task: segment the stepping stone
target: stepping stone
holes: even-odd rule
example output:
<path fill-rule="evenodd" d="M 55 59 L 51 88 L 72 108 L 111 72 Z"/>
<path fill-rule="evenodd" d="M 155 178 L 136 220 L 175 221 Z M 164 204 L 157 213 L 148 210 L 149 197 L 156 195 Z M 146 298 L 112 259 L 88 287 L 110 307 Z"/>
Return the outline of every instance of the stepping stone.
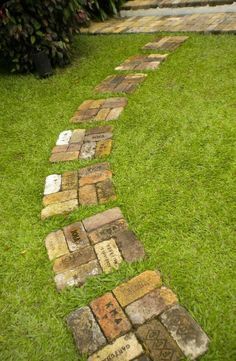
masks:
<path fill-rule="evenodd" d="M 89 306 L 77 309 L 68 316 L 67 322 L 75 340 L 77 348 L 81 354 L 87 353 L 87 361 L 94 361 L 109 360 L 118 361 L 179 361 L 187 357 L 193 360 L 203 355 L 208 350 L 209 339 L 203 330 L 183 307 L 179 306 L 177 296 L 169 289 L 162 285 L 160 273 L 156 271 L 146 271 L 118 286 L 112 291 L 92 301 Z M 95 332 L 93 350 L 90 350 L 91 336 Z M 102 342 L 97 342 L 98 337 Z"/>
<path fill-rule="evenodd" d="M 128 225 L 119 208 L 116 207 L 108 210 L 65 227 L 61 230 L 52 232 L 46 237 L 45 242 L 49 258 L 53 262 L 53 269 L 56 275 L 55 282 L 58 290 L 71 286 L 80 286 L 85 283 L 87 278 L 103 273 L 109 273 L 113 270 L 119 268 L 121 262 L 125 261 L 129 263 L 142 260 L 145 256 L 144 248 L 133 232 L 128 230 Z M 112 337 L 123 334 L 123 330 L 127 331 L 131 328 L 130 324 L 125 317 L 121 308 L 118 316 L 125 322 L 110 324 L 104 323 L 102 328 Z M 104 304 L 104 298 L 97 302 L 93 302 L 93 312 L 100 314 L 101 308 L 101 304 Z M 160 280 L 159 278 L 156 280 L 149 276 L 149 280 L 151 284 L 148 289 L 153 289 Z M 106 299 L 115 304 L 117 309 L 118 305 L 115 297 L 110 294 Z M 125 241 L 122 244 L 116 241 L 121 238 Z M 132 247 L 133 254 L 131 258 L 129 254 Z M 133 239 L 130 241 L 129 232 L 131 232 Z"/>
<path fill-rule="evenodd" d="M 143 74 L 139 74 L 117 75 L 108 76 L 102 83 L 95 88 L 96 92 L 109 92 L 120 93 L 118 92 L 125 93 L 132 93 L 137 87 L 140 83 L 144 81 L 147 75 L 148 74 Z"/>
<path fill-rule="evenodd" d="M 118 98 L 117 96 L 113 98 L 102 99 L 96 100 L 87 100 L 83 102 L 74 115 L 71 119 L 71 123 L 80 123 L 92 121 L 105 121 L 114 120 L 118 119 L 128 102 L 126 98 L 122 97 Z"/>
<path fill-rule="evenodd" d="M 166 54 L 151 54 L 149 55 L 142 55 L 134 56 L 128 59 L 122 64 L 119 66 L 114 69 L 116 70 L 152 70 L 156 69 L 160 66 L 161 62 L 165 60 L 168 55 Z"/>
<path fill-rule="evenodd" d="M 99 163 L 81 169 L 77 171 L 67 172 L 61 175 L 51 175 L 46 178 L 43 202 L 44 208 L 41 213 L 41 218 L 44 219 L 53 216 L 72 212 L 80 206 L 88 205 L 101 204 L 105 203 L 111 200 L 115 200 L 116 196 L 112 180 L 112 174 L 109 163 Z"/>
<path fill-rule="evenodd" d="M 56 143 L 56 146 L 53 148 L 51 157 L 50 158 L 50 162 L 57 162 L 77 160 L 90 160 L 94 158 L 99 158 L 107 156 L 110 154 L 112 146 L 112 136 L 113 126 L 105 126 L 103 127 L 99 127 L 86 130 L 84 129 L 77 129 L 73 131 L 65 131 L 60 134 Z M 59 144 L 64 134 L 69 133 L 70 135 L 63 144 Z"/>
<path fill-rule="evenodd" d="M 159 38 L 152 42 L 147 43 L 143 48 L 145 50 L 150 50 L 148 49 L 155 50 L 172 51 L 177 49 L 180 45 L 188 39 L 188 36 L 168 36 L 160 38 Z"/>

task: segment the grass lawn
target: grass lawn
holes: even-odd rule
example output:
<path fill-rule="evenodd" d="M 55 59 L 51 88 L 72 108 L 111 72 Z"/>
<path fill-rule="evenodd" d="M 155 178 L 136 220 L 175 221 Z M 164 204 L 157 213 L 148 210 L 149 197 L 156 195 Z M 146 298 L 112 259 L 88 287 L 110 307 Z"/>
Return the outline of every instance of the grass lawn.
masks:
<path fill-rule="evenodd" d="M 164 282 L 178 294 L 180 301 L 203 327 L 212 340 L 210 350 L 203 361 L 231 361 L 235 358 L 234 350 L 233 329 L 235 325 L 233 317 L 233 304 L 235 257 L 233 250 L 233 145 L 235 137 L 235 119 L 236 113 L 235 80 L 236 38 L 230 35 L 218 36 L 191 35 L 189 40 L 168 58 L 159 70 L 149 73 L 148 78 L 135 93 L 129 96 L 129 103 L 119 120 L 115 122 L 113 152 L 109 158 L 114 174 L 113 178 L 118 196 L 118 200 L 105 206 L 85 207 L 68 216 L 55 217 L 45 222 L 40 220 L 41 203 L 45 177 L 52 173 L 75 169 L 89 163 L 74 162 L 58 165 L 49 165 L 48 158 L 59 132 L 80 127 L 69 123 L 69 119 L 81 102 L 91 97 L 100 98 L 94 91 L 94 87 L 107 76 L 114 73 L 114 68 L 129 56 L 141 53 L 140 47 L 156 37 L 152 35 L 79 36 L 76 40 L 73 65 L 57 72 L 53 78 L 39 81 L 32 75 L 25 76 L 7 75 L 1 70 L 0 77 L 1 156 L 0 170 L 1 190 L 1 289 L 0 352 L 2 361 L 69 361 L 82 360 L 77 353 L 65 323 L 65 316 L 77 307 L 85 305 L 94 298 L 113 288 L 124 280 L 145 270 L 158 268 L 163 274 Z M 59 295 L 55 289 L 52 270 L 43 241 L 45 236 L 51 231 L 109 208 L 115 205 L 120 206 L 131 227 L 142 241 L 149 256 L 148 260 L 134 265 L 123 265 L 119 271 L 92 279 L 81 289 L 69 289 Z"/>

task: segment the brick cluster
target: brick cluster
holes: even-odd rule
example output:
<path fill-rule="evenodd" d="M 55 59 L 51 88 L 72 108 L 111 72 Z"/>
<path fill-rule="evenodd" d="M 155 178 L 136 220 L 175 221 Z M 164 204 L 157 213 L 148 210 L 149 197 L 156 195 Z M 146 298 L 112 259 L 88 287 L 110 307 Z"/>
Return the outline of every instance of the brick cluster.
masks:
<path fill-rule="evenodd" d="M 164 36 L 166 37 L 157 38 L 155 41 L 147 43 L 143 48 L 145 50 L 156 50 L 169 51 L 173 51 L 175 50 L 183 43 L 188 39 L 188 36 Z"/>
<path fill-rule="evenodd" d="M 126 60 L 119 66 L 114 69 L 118 70 L 154 70 L 158 68 L 162 62 L 166 59 L 168 55 L 166 54 L 151 54 L 149 55 L 140 55 L 134 56 Z"/>
<path fill-rule="evenodd" d="M 95 88 L 96 91 L 101 92 L 128 93 L 132 93 L 137 87 L 140 83 L 144 81 L 147 75 L 139 73 L 139 74 L 116 75 L 109 76 L 99 85 Z"/>

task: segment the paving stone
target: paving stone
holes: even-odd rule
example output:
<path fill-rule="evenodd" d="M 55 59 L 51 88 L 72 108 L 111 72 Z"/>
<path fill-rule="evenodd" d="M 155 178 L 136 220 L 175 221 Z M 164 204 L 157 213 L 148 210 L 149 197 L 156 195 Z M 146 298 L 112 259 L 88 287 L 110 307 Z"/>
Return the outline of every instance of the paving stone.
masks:
<path fill-rule="evenodd" d="M 122 258 L 118 248 L 114 240 L 112 239 L 110 240 L 104 241 L 96 244 L 94 247 L 101 267 L 105 273 L 108 273 L 115 269 L 118 269 L 121 262 L 122 262 Z"/>
<path fill-rule="evenodd" d="M 183 355 L 181 351 L 178 346 L 171 337 L 163 325 L 156 319 L 154 319 L 143 325 L 138 328 L 136 334 L 138 338 L 149 352 L 151 356 L 154 361 L 178 361 L 183 360 Z"/>
<path fill-rule="evenodd" d="M 111 152 L 112 144 L 112 140 L 110 139 L 106 140 L 104 140 L 97 142 L 96 149 L 96 157 L 99 158 L 109 156 L 109 155 Z"/>
<path fill-rule="evenodd" d="M 90 100 L 83 103 L 76 112 L 70 121 L 75 123 L 79 122 L 86 122 L 94 120 L 104 121 L 109 120 L 116 120 L 127 104 L 127 99 L 123 98 L 107 98 L 109 99 Z M 119 111 L 116 109 L 119 108 Z"/>
<path fill-rule="evenodd" d="M 90 205 L 97 204 L 98 202 L 97 197 L 96 188 L 94 184 L 90 184 L 79 188 L 79 203 L 82 205 Z"/>
<path fill-rule="evenodd" d="M 144 50 L 152 49 L 157 50 L 161 50 L 166 51 L 175 50 L 184 42 L 188 39 L 188 36 L 167 36 L 165 37 L 159 38 L 154 41 L 155 42 L 150 42 L 143 47 Z"/>
<path fill-rule="evenodd" d="M 41 219 L 44 220 L 47 218 L 57 215 L 66 214 L 71 212 L 78 208 L 78 201 L 77 199 L 73 199 L 73 200 L 66 201 L 61 203 L 57 203 L 51 204 L 47 206 L 42 210 L 41 215 Z"/>
<path fill-rule="evenodd" d="M 178 345 L 186 357 L 187 357 L 191 360 L 194 360 L 204 354 L 208 350 L 209 340 L 208 336 L 204 332 L 201 328 L 185 309 L 179 305 L 175 305 L 160 316 L 161 321 L 167 329 Z"/>
<path fill-rule="evenodd" d="M 90 160 L 94 158 L 97 153 L 98 157 L 109 155 L 111 151 L 112 127 L 97 127 L 85 132 L 85 129 L 77 129 L 73 131 L 69 131 L 62 132 L 59 137 L 60 138 L 62 133 L 67 135 L 70 132 L 71 136 L 70 138 L 68 137 L 66 145 L 57 145 L 53 148 L 51 156 L 49 160 L 53 163 L 60 162 L 71 161 L 80 159 L 85 160 Z M 109 109 L 105 108 L 102 110 L 110 111 Z M 102 140 L 105 143 L 101 143 Z M 107 142 L 106 140 L 111 140 Z M 97 150 L 100 149 L 100 152 Z"/>
<path fill-rule="evenodd" d="M 45 244 L 46 246 L 49 259 L 52 260 L 68 253 L 70 253 L 69 252 L 65 238 L 63 232 L 60 230 L 59 230 L 55 232 L 51 232 L 45 239 Z"/>
<path fill-rule="evenodd" d="M 54 174 L 46 177 L 44 192 L 44 195 L 46 195 L 58 192 L 59 190 L 60 192 L 61 184 L 61 175 L 55 174 Z"/>
<path fill-rule="evenodd" d="M 68 145 L 72 134 L 72 131 L 71 130 L 68 130 L 61 132 L 56 143 L 56 145 Z"/>
<path fill-rule="evenodd" d="M 73 270 L 69 270 L 63 273 L 61 273 L 57 274 L 54 278 L 56 285 L 58 291 L 60 291 L 67 287 L 77 287 L 81 286 L 85 283 L 88 278 L 98 275 L 102 273 L 102 271 L 99 264 L 97 260 L 93 260 L 89 262 L 80 266 Z"/>
<path fill-rule="evenodd" d="M 152 54 L 148 55 L 142 55 L 134 56 L 128 59 L 122 64 L 114 69 L 118 70 L 152 70 L 158 68 L 162 61 L 164 61 L 168 55 L 166 54 Z"/>
<path fill-rule="evenodd" d="M 83 220 L 83 224 L 87 232 L 90 232 L 100 227 L 102 227 L 108 224 L 123 218 L 122 212 L 121 212 L 120 208 L 116 207 L 114 208 L 113 208 L 95 215 L 87 218 Z"/>
<path fill-rule="evenodd" d="M 81 149 L 80 155 L 80 159 L 89 160 L 93 159 L 95 155 L 96 147 L 96 142 L 88 142 L 84 143 Z"/>
<path fill-rule="evenodd" d="M 79 156 L 79 152 L 77 151 L 68 151 L 66 152 L 56 153 L 52 154 L 49 160 L 53 163 L 65 161 L 70 161 L 77 160 Z"/>
<path fill-rule="evenodd" d="M 112 294 L 113 293 L 108 293 L 103 296 L 96 299 L 96 300 L 92 301 L 90 305 L 95 316 L 102 330 L 109 342 L 113 341 L 116 338 L 126 333 L 131 330 L 131 325 L 125 314 Z"/>
<path fill-rule="evenodd" d="M 68 171 L 70 172 L 65 172 L 62 176 L 62 190 L 64 191 L 66 190 L 77 189 L 78 185 L 78 172 L 76 171 Z"/>
<path fill-rule="evenodd" d="M 96 259 L 96 255 L 95 255 L 93 247 L 89 246 L 82 248 L 75 252 L 68 254 L 56 259 L 54 263 L 53 269 L 55 273 L 62 273 L 69 270 L 73 270 L 76 268 L 93 260 Z"/>
<path fill-rule="evenodd" d="M 142 347 L 133 333 L 129 333 L 117 339 L 116 340 L 113 344 L 109 345 L 106 346 L 88 358 L 88 361 L 129 361 L 143 353 L 143 351 Z"/>
<path fill-rule="evenodd" d="M 98 349 L 106 344 L 106 341 L 89 307 L 83 307 L 71 313 L 67 319 L 67 323 L 73 334 L 77 347 L 81 354 L 91 354 L 98 350 Z"/>
<path fill-rule="evenodd" d="M 77 198 L 77 190 L 66 190 L 68 191 L 64 191 L 50 194 L 43 197 L 43 205 L 46 206 L 55 203 L 66 202 L 64 201 L 72 200 Z"/>
<path fill-rule="evenodd" d="M 73 252 L 88 245 L 89 245 L 89 240 L 86 232 L 83 226 L 82 222 L 77 222 L 63 228 L 63 231 L 70 251 Z"/>
<path fill-rule="evenodd" d="M 146 76 L 146 74 L 140 74 L 142 73 L 134 75 L 135 74 L 120 75 L 116 75 L 107 77 L 102 83 L 94 89 L 98 92 L 124 92 L 129 93 L 133 92 L 138 85 L 145 80 Z"/>
<path fill-rule="evenodd" d="M 95 244 L 102 241 L 110 239 L 113 237 L 122 230 L 128 229 L 128 225 L 126 221 L 124 219 L 120 219 L 115 221 L 93 231 L 88 234 L 89 238 L 92 244 Z"/>
<path fill-rule="evenodd" d="M 146 271 L 133 278 L 127 282 L 122 284 L 114 289 L 113 292 L 120 304 L 124 307 L 138 299 L 142 297 L 149 292 L 161 286 L 162 283 L 160 273 L 155 271 Z"/>
<path fill-rule="evenodd" d="M 142 260 L 145 256 L 145 253 L 144 248 L 140 241 L 137 238 L 133 232 L 129 230 L 122 230 L 122 231 L 116 234 L 114 238 L 115 238 L 117 244 L 125 260 L 126 261 L 130 263 L 138 260 Z"/>
<path fill-rule="evenodd" d="M 112 200 L 115 200 L 116 198 L 115 190 L 112 182 L 111 179 L 106 179 L 101 182 L 98 182 L 96 185 L 97 194 L 100 205 L 101 204 L 105 203 Z"/>
<path fill-rule="evenodd" d="M 169 307 L 174 304 L 178 302 L 177 296 L 169 289 L 165 287 L 160 288 L 156 289 L 147 294 L 143 297 L 132 303 L 126 307 L 125 311 L 129 317 L 133 325 L 137 326 L 142 324 L 146 321 L 150 319 L 155 316 L 157 316 Z"/>

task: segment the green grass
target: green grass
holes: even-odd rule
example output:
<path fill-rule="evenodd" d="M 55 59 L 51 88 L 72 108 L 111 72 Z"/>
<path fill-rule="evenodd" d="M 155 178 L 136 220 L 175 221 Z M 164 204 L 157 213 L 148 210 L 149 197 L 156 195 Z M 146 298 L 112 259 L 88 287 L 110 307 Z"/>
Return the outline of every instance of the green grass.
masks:
<path fill-rule="evenodd" d="M 113 171 L 118 200 L 105 206 L 89 207 L 81 209 L 68 216 L 55 218 L 44 222 L 40 220 L 41 203 L 45 177 L 50 174 L 78 168 L 88 162 L 79 165 L 75 162 L 51 166 L 47 159 L 60 131 L 77 127 L 68 123 L 77 106 L 85 99 L 99 97 L 94 91 L 94 87 L 107 76 L 114 73 L 114 68 L 129 56 L 138 54 L 142 46 L 156 35 L 116 35 L 111 36 L 79 36 L 76 42 L 73 65 L 65 69 L 57 71 L 55 76 L 46 80 L 38 80 L 33 76 L 6 75 L 3 70 L 0 75 L 1 151 L 0 175 L 1 185 L 1 311 L 1 325 L 0 346 L 1 360 L 28 361 L 74 361 L 79 359 L 71 336 L 66 327 L 65 318 L 69 312 L 111 289 L 125 279 L 145 270 L 158 268 L 163 274 L 164 282 L 178 294 L 180 301 L 203 327 L 212 340 L 208 354 L 203 357 L 203 361 L 231 361 L 235 358 L 233 331 L 234 326 L 233 307 L 235 256 L 233 252 L 233 145 L 235 137 L 235 120 L 236 112 L 235 83 L 236 71 L 235 67 L 236 49 L 235 37 L 229 35 L 219 36 L 192 35 L 186 43 L 169 57 L 159 70 L 150 72 L 147 79 L 134 94 L 129 96 L 129 104 L 118 121 L 112 122 L 115 126 L 113 152 L 109 158 Z M 43 240 L 47 233 L 75 221 L 109 208 L 114 205 L 120 206 L 131 227 L 142 241 L 149 256 L 148 260 L 134 265 L 125 265 L 117 272 L 91 279 L 82 289 L 71 289 L 59 294 L 55 290 L 51 265 L 48 260 Z"/>

